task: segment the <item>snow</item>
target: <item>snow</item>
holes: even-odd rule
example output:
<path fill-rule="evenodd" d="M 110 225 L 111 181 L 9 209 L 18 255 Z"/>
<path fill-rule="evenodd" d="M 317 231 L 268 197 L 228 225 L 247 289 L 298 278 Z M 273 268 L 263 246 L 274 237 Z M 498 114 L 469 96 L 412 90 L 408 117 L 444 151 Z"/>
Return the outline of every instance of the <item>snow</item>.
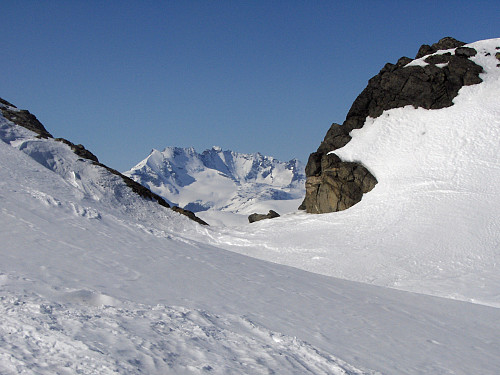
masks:
<path fill-rule="evenodd" d="M 132 194 L 122 181 L 102 168 L 78 157 L 59 141 L 36 139 L 32 133 L 0 117 L 0 296 L 0 373 L 5 374 L 209 373 L 372 374 L 497 374 L 500 354 L 499 229 L 499 201 L 495 193 L 500 177 L 498 149 L 500 73 L 493 53 L 500 44 L 500 39 L 473 44 L 480 52 L 474 59 L 485 67 L 484 83 L 462 89 L 453 107 L 434 111 L 406 108 L 389 111 L 352 134 L 354 139 L 339 153 L 348 160 L 361 160 L 377 177 L 380 183 L 355 207 L 339 213 L 316 215 L 294 212 L 280 218 L 228 228 L 200 226 L 185 217 Z"/>
<path fill-rule="evenodd" d="M 455 53 L 455 49 L 450 49 L 446 50 L 440 50 L 432 54 L 423 56 L 417 59 L 412 60 L 411 62 L 405 65 L 405 67 L 414 66 L 419 66 L 423 67 L 428 65 L 430 64 L 425 61 L 430 55 L 440 55 L 449 54 L 454 55 Z M 441 68 L 447 65 L 448 64 L 436 64 L 436 66 L 441 67 Z M 470 45 L 465 45 L 468 46 L 472 46 Z"/>
<path fill-rule="evenodd" d="M 307 372 L 319 374 L 362 374 L 359 370 L 314 348 L 298 339 L 270 331 L 255 324 L 249 319 L 233 315 L 217 315 L 198 310 L 160 305 L 152 306 L 130 303 L 124 303 L 117 307 L 110 304 L 95 306 L 84 298 L 77 305 L 54 303 L 31 293 L 20 297 L 11 292 L 0 297 L 0 312 L 3 318 L 0 328 L 3 337 L 0 341 L 4 351 L 0 355 L 0 370 L 2 374 L 34 373 L 91 374 L 181 373 L 185 374 L 214 373 L 267 373 L 270 368 L 291 368 L 298 372 Z"/>

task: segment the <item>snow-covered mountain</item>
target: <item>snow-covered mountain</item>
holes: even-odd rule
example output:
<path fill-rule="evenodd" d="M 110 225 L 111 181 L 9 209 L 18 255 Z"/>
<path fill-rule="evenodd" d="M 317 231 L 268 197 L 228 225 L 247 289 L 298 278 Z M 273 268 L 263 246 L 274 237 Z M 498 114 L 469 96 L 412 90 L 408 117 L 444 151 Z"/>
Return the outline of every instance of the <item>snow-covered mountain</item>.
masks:
<path fill-rule="evenodd" d="M 305 180 L 304 165 L 295 159 L 284 163 L 268 156 L 264 156 L 259 153 L 245 154 L 232 151 L 224 151 L 219 147 L 215 146 L 199 154 L 192 148 L 167 147 L 163 151 L 153 150 L 148 157 L 124 174 L 143 185 L 173 204 L 195 212 L 211 224 L 218 221 L 243 223 L 247 222 L 247 216 L 254 212 L 266 213 L 271 209 L 284 213 L 295 211 L 299 205 L 305 193 Z"/>
<path fill-rule="evenodd" d="M 84 156 L 86 150 L 33 132 L 14 123 L 26 114 L 11 107 L 8 117 L 3 110 L 9 105 L 0 101 L 0 364 L 0 374 L 50 374 L 59 373 L 110 374 L 204 374 L 269 374 L 497 374 L 500 354 L 500 228 L 498 188 L 500 180 L 500 38 L 467 44 L 478 52 L 469 58 L 482 67 L 481 83 L 461 88 L 451 107 L 431 110 L 409 106 L 387 110 L 376 118 L 368 118 L 361 129 L 351 131 L 352 141 L 335 151 L 343 160 L 361 162 L 376 176 L 378 183 L 359 203 L 345 211 L 318 215 L 296 212 L 274 219 L 239 227 L 202 226 L 151 199 L 134 193 L 121 177 Z M 425 55 L 410 64 L 425 64 Z"/>

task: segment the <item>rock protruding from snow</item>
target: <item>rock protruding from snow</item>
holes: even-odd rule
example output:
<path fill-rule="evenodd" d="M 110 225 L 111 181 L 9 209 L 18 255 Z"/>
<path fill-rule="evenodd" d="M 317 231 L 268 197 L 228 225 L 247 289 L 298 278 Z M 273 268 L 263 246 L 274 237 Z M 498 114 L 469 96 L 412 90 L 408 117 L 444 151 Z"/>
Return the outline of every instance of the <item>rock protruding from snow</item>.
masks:
<path fill-rule="evenodd" d="M 24 127 L 38 134 L 42 138 L 52 138 L 52 135 L 48 132 L 40 121 L 32 114 L 26 110 L 20 110 L 15 106 L 4 99 L 0 98 L 0 113 L 8 120 L 16 124 Z"/>
<path fill-rule="evenodd" d="M 277 212 L 273 210 L 269 210 L 268 214 L 262 214 L 254 213 L 248 216 L 249 223 L 252 223 L 258 221 L 280 217 L 280 216 Z"/>
<path fill-rule="evenodd" d="M 440 40 L 436 43 L 430 46 L 426 44 L 424 44 L 420 47 L 415 59 L 418 59 L 427 55 L 432 54 L 440 50 L 444 50 L 456 48 L 465 45 L 465 43 L 457 40 L 451 37 L 445 37 Z"/>
<path fill-rule="evenodd" d="M 63 138 L 54 138 L 38 120 L 35 116 L 28 111 L 19 109 L 7 101 L 0 98 L 0 140 L 20 149 L 38 162 L 61 176 L 87 193 L 95 189 L 99 191 L 98 195 L 109 194 L 119 196 L 126 193 L 121 192 L 121 188 L 113 187 L 117 177 L 122 180 L 118 185 L 124 185 L 142 198 L 155 202 L 164 207 L 169 208 L 203 225 L 208 224 L 196 216 L 193 212 L 177 207 L 171 207 L 163 198 L 152 192 L 146 187 L 115 170 L 99 162 L 98 158 L 81 144 L 75 144 Z M 127 205 L 124 200 L 117 199 L 118 203 Z M 90 179 L 81 178 L 89 172 Z M 69 147 L 70 153 L 65 146 Z M 86 173 L 81 172 L 86 169 Z"/>
<path fill-rule="evenodd" d="M 422 45 L 415 60 L 405 57 L 400 58 L 396 64 L 387 63 L 380 72 L 370 80 L 367 86 L 355 100 L 342 125 L 332 124 L 318 150 L 310 156 L 306 169 L 307 181 L 306 197 L 301 207 L 311 213 L 321 213 L 339 211 L 350 207 L 360 201 L 363 193 L 370 191 L 377 182 L 374 176 L 359 163 L 344 165 L 340 159 L 335 161 L 332 174 L 332 163 L 330 159 L 324 160 L 327 154 L 346 145 L 351 140 L 350 131 L 362 128 L 368 117 L 377 118 L 386 110 L 410 105 L 416 108 L 437 109 L 451 106 L 460 89 L 464 86 L 477 84 L 483 82 L 479 76 L 483 69 L 468 58 L 476 55 L 477 51 L 452 38 L 444 38 L 432 46 Z M 356 177 L 351 171 L 359 170 Z"/>

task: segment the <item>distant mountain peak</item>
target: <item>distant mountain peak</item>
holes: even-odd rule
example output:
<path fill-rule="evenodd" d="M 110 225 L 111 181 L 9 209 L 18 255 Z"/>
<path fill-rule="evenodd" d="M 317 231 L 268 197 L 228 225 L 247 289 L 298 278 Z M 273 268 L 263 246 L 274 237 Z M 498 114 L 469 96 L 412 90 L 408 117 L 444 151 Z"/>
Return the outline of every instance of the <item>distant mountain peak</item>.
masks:
<path fill-rule="evenodd" d="M 192 147 L 183 148 L 177 147 L 167 147 L 161 152 L 154 150 L 146 158 L 124 174 L 147 187 L 173 204 L 199 211 L 209 209 L 237 212 L 257 202 L 269 200 L 289 200 L 302 198 L 304 194 L 305 173 L 304 165 L 296 159 L 284 162 L 257 152 L 252 154 L 240 153 L 230 150 L 224 150 L 218 145 L 199 153 Z"/>

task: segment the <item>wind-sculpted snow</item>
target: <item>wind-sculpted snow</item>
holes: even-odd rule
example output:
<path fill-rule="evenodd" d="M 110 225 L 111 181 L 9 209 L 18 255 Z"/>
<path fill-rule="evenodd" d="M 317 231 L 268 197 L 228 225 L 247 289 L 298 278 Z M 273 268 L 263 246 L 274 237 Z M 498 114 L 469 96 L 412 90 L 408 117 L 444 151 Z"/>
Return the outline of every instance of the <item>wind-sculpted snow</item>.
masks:
<path fill-rule="evenodd" d="M 212 225 L 221 221 L 227 224 L 247 222 L 247 216 L 257 210 L 267 212 L 272 209 L 282 213 L 288 213 L 296 210 L 305 192 L 304 185 L 305 181 L 304 166 L 295 159 L 288 162 L 281 162 L 273 158 L 258 154 L 243 154 L 230 151 L 224 151 L 219 147 L 214 147 L 199 154 L 192 148 L 167 147 L 164 151 L 153 150 L 149 156 L 125 174 L 174 204 L 196 212 L 201 217 Z"/>
<path fill-rule="evenodd" d="M 0 299 L 0 374 L 40 374 L 71 373 L 103 375 L 108 374 L 164 374 L 168 373 L 185 374 L 224 374 L 231 373 L 264 374 L 273 369 L 290 373 L 337 374 L 361 374 L 365 373 L 298 339 L 265 329 L 247 318 L 234 315 L 219 315 L 200 310 L 160 305 L 151 306 L 128 302 L 115 306 L 116 302 L 90 293 L 72 292 L 71 303 L 50 301 L 34 293 L 17 294 L 3 290 Z"/>

